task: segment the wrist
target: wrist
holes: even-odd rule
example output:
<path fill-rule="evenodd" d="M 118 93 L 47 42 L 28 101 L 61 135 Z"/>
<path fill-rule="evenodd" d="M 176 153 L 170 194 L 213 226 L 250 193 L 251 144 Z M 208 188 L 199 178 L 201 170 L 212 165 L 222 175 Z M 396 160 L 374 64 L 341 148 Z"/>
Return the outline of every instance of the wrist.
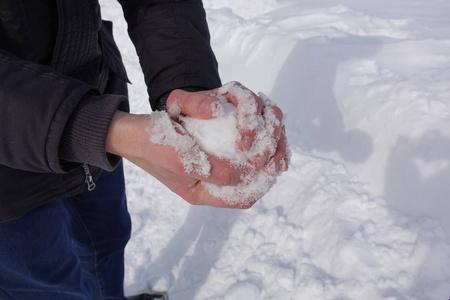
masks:
<path fill-rule="evenodd" d="M 141 145 L 143 145 L 142 139 L 145 139 L 145 129 L 149 122 L 148 115 L 144 115 L 132 114 L 121 111 L 117 111 L 114 116 L 109 126 L 106 142 L 106 152 L 124 157 L 139 157 L 143 150 Z"/>

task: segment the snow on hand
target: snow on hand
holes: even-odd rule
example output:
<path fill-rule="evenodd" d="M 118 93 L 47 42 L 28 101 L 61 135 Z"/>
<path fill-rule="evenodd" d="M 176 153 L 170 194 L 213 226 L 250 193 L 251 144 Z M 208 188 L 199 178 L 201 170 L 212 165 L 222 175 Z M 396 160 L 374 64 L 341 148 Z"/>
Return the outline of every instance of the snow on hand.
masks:
<path fill-rule="evenodd" d="M 280 122 L 273 113 L 270 100 L 263 95 L 265 103 L 264 116 L 257 114 L 256 103 L 250 91 L 246 90 L 234 82 L 225 85 L 218 90 L 218 96 L 220 100 L 220 104 L 217 115 L 209 120 L 196 119 L 186 116 L 180 116 L 181 124 L 172 121 L 166 112 L 155 112 L 150 116 L 151 122 L 148 129 L 152 143 L 172 146 L 179 154 L 187 173 L 195 172 L 200 175 L 207 176 L 211 167 L 204 152 L 228 160 L 233 164 L 237 166 L 249 165 L 249 161 L 257 155 L 262 156 L 268 151 L 269 158 L 275 154 L 277 141 L 273 137 L 276 126 L 281 126 Z M 276 181 L 277 174 L 274 163 L 270 162 L 267 168 L 254 174 L 250 174 L 242 178 L 243 182 L 237 186 L 220 186 L 209 183 L 202 183 L 210 194 L 232 205 L 249 205 L 265 194 L 273 185 Z M 238 128 L 243 128 L 256 131 L 256 138 L 250 150 L 246 151 L 238 150 L 236 143 L 239 137 Z M 236 107 L 225 99 L 225 95 L 229 93 L 233 95 L 237 101 Z M 171 111 L 171 115 L 179 113 Z"/>

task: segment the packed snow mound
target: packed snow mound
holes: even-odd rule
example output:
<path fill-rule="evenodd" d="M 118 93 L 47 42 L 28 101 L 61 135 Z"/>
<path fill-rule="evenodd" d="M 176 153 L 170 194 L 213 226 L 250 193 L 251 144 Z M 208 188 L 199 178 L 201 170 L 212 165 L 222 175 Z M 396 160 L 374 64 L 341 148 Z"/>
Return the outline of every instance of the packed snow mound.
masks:
<path fill-rule="evenodd" d="M 129 204 L 134 226 L 133 236 L 126 253 L 126 284 L 128 293 L 151 289 L 168 289 L 172 299 L 445 299 L 450 296 L 450 223 L 448 219 L 450 184 L 450 2 L 439 0 L 381 0 L 377 1 L 337 0 L 209 0 L 205 2 L 213 46 L 218 59 L 223 82 L 237 80 L 254 90 L 264 91 L 287 113 L 286 127 L 293 154 L 289 171 L 283 174 L 269 193 L 249 211 L 231 211 L 189 206 L 141 171 L 127 164 L 127 181 Z M 116 33 L 133 85 L 130 91 L 134 112 L 148 111 L 146 90 L 137 58 L 126 32 L 126 26 L 116 1 L 103 0 L 103 16 L 116 20 Z"/>
<path fill-rule="evenodd" d="M 223 211 L 212 208 L 193 207 L 188 210 L 187 215 L 180 211 L 182 207 L 174 197 L 168 197 L 160 187 L 152 184 L 156 199 L 130 203 L 136 212 L 135 229 L 135 241 L 128 248 L 128 272 L 129 292 L 135 292 L 150 287 L 160 290 L 169 290 L 172 298 L 177 299 L 353 299 L 439 299 L 450 290 L 450 266 L 442 263 L 449 260 L 450 244 L 440 226 L 431 220 L 413 220 L 388 209 L 386 200 L 368 195 L 363 185 L 350 176 L 343 166 L 329 160 L 309 155 L 298 149 L 294 149 L 289 169 L 261 202 L 248 211 Z M 138 189 L 132 195 L 137 197 L 145 182 L 137 174 L 128 180 L 136 181 Z M 161 236 L 161 231 L 168 232 L 169 236 Z M 174 222 L 180 222 L 173 233 Z"/>
<path fill-rule="evenodd" d="M 429 299 L 436 299 L 450 289 L 449 267 L 440 265 L 441 261 L 448 261 L 449 245 L 442 230 L 432 222 L 424 220 L 411 220 L 388 210 L 384 199 L 372 197 L 364 192 L 364 188 L 350 177 L 343 167 L 332 162 L 294 151 L 290 171 L 280 179 L 278 185 L 267 195 L 262 206 L 257 206 L 255 210 L 240 216 L 236 213 L 234 226 L 227 225 L 228 218 L 217 212 L 213 214 L 218 232 L 228 227 L 229 232 L 213 237 L 214 229 L 210 229 L 205 242 L 209 247 L 203 250 L 197 249 L 208 256 L 218 250 L 215 246 L 223 238 L 228 237 L 203 286 L 197 295 L 198 299 L 312 299 L 352 299 L 415 298 L 422 299 L 433 294 Z M 175 292 L 196 284 L 194 280 L 184 285 L 175 281 Z M 194 270 L 198 261 L 190 261 L 185 270 Z M 254 298 L 244 298 L 250 294 Z"/>

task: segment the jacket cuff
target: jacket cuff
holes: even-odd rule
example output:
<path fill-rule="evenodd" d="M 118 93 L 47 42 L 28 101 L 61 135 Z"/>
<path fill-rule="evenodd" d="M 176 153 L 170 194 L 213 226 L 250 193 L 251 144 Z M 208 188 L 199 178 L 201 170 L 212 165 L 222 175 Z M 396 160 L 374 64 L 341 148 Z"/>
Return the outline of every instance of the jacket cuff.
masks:
<path fill-rule="evenodd" d="M 85 163 L 109 171 L 114 170 L 120 160 L 120 157 L 106 152 L 105 148 L 106 138 L 109 126 L 114 115 L 117 110 L 129 111 L 128 100 L 126 96 L 105 94 L 100 96 L 94 95 L 87 95 L 79 104 L 77 108 L 70 118 L 64 130 L 60 146 L 60 157 L 63 169 L 69 169 L 73 163 Z"/>
<path fill-rule="evenodd" d="M 148 92 L 150 100 L 151 105 L 153 110 L 165 110 L 166 102 L 167 98 L 171 91 L 175 89 L 184 89 L 190 91 L 208 90 L 221 87 L 221 82 L 219 78 L 205 78 L 189 76 L 182 76 L 170 80 L 164 83 L 156 84 L 151 88 L 149 84 Z"/>

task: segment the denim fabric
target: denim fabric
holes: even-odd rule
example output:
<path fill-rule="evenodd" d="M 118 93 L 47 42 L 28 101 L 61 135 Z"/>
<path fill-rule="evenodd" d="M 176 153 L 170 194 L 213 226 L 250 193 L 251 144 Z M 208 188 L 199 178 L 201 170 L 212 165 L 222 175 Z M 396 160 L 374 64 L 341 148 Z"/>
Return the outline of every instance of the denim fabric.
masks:
<path fill-rule="evenodd" d="M 96 181 L 97 187 L 92 193 L 87 191 L 74 197 L 54 201 L 31 212 L 20 219 L 0 224 L 0 300 L 6 300 L 60 300 L 125 299 L 123 293 L 124 261 L 124 249 L 130 237 L 131 227 L 130 217 L 127 208 L 122 163 L 112 172 L 103 172 Z"/>

